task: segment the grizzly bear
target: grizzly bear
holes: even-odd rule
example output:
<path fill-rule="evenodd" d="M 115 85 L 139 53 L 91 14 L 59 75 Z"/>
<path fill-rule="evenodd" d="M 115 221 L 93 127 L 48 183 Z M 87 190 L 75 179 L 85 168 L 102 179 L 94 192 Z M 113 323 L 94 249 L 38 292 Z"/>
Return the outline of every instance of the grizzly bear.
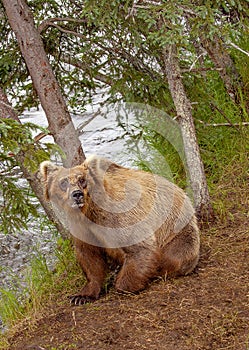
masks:
<path fill-rule="evenodd" d="M 60 218 L 66 224 L 72 235 L 74 240 L 77 259 L 88 281 L 79 294 L 71 297 L 71 303 L 78 305 L 98 299 L 106 277 L 110 261 L 120 266 L 115 283 L 116 291 L 134 293 L 143 290 L 152 279 L 161 276 L 176 276 L 189 274 L 196 266 L 199 258 L 200 240 L 196 217 L 190 200 L 183 190 L 163 177 L 144 171 L 126 168 L 101 157 L 95 156 L 90 156 L 80 165 L 68 169 L 54 164 L 48 161 L 41 163 L 40 170 L 44 186 L 45 197 L 54 205 Z"/>

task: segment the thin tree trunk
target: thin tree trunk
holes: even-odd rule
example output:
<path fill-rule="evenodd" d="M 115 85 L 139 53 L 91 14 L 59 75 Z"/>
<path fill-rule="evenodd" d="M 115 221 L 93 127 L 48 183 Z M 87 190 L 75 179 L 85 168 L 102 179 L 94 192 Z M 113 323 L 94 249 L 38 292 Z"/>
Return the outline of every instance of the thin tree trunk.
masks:
<path fill-rule="evenodd" d="M 177 120 L 181 129 L 184 148 L 186 165 L 190 182 L 191 189 L 193 193 L 194 204 L 198 218 L 204 220 L 213 215 L 210 199 L 203 163 L 201 159 L 199 148 L 196 135 L 195 128 L 192 115 L 191 104 L 186 94 L 180 72 L 180 68 L 177 56 L 177 50 L 175 45 L 171 45 L 166 49 L 164 50 L 163 57 L 166 74 L 170 90 L 177 114 Z"/>
<path fill-rule="evenodd" d="M 25 0 L 2 0 L 10 24 L 15 34 L 22 54 L 27 66 L 35 88 L 39 97 L 42 106 L 46 114 L 49 125 L 49 129 L 57 145 L 59 145 L 65 154 L 65 158 L 63 162 L 66 167 L 70 167 L 81 163 L 85 158 L 82 147 L 72 121 L 64 99 L 57 81 L 50 65 L 44 49 L 42 40 L 35 26 L 33 16 Z"/>
<path fill-rule="evenodd" d="M 28 170 L 23 164 L 24 164 L 25 155 L 21 152 L 15 156 L 18 163 L 24 176 L 28 181 L 31 187 L 44 209 L 50 221 L 54 223 L 63 238 L 67 238 L 71 235 L 69 233 L 57 218 L 49 202 L 44 199 L 43 188 L 37 173 L 33 173 Z M 0 118 L 9 118 L 15 120 L 21 124 L 21 123 L 17 115 L 7 99 L 7 97 L 0 87 Z"/>

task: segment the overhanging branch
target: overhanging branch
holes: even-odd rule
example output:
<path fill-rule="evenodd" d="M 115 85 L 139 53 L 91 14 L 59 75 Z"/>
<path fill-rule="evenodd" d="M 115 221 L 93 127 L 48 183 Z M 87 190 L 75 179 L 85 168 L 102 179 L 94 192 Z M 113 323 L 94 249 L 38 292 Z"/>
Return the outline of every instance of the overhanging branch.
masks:
<path fill-rule="evenodd" d="M 37 29 L 40 34 L 41 34 L 43 30 L 44 32 L 48 27 L 52 26 L 56 26 L 55 22 L 72 22 L 82 24 L 82 23 L 86 24 L 87 22 L 87 20 L 85 19 L 78 19 L 70 17 L 53 17 L 45 20 L 39 25 Z"/>

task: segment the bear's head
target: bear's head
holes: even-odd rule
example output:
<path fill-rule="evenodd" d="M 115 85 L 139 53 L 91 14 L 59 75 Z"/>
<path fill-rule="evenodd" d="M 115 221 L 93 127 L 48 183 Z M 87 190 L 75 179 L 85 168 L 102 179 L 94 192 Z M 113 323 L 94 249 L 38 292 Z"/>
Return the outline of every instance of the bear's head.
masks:
<path fill-rule="evenodd" d="M 40 173 L 41 173 L 44 186 L 44 190 L 45 198 L 60 207 L 65 204 L 72 208 L 80 208 L 84 206 L 85 193 L 84 193 L 87 186 L 86 175 L 86 169 L 84 164 L 68 169 L 54 164 L 48 161 L 43 161 L 40 166 Z"/>
<path fill-rule="evenodd" d="M 97 197 L 102 197 L 104 192 L 104 178 L 107 171 L 113 166 L 119 167 L 119 166 L 106 159 L 94 155 L 89 157 L 80 165 L 70 168 L 65 168 L 61 166 L 58 166 L 49 161 L 42 162 L 40 166 L 40 171 L 44 187 L 44 192 L 45 198 L 53 203 L 58 207 L 64 209 L 66 206 L 72 208 L 83 208 L 89 196 L 97 200 Z"/>

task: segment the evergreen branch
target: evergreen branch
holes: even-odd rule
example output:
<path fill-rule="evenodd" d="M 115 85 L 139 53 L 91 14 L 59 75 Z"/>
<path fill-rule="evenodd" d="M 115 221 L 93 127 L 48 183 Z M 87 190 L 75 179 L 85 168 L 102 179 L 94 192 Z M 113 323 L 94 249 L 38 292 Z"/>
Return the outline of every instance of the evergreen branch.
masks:
<path fill-rule="evenodd" d="M 56 26 L 54 22 L 72 22 L 81 24 L 84 23 L 84 24 L 88 22 L 87 21 L 86 19 L 78 19 L 70 17 L 54 17 L 45 20 L 39 25 L 37 29 L 40 34 L 49 27 L 52 26 Z"/>
<path fill-rule="evenodd" d="M 57 28 L 59 31 L 64 33 L 76 36 L 80 38 L 81 38 L 85 39 L 86 37 L 85 35 L 74 31 L 73 30 L 65 29 L 58 25 L 53 22 L 49 21 L 48 20 L 49 26 L 51 26 Z"/>
<path fill-rule="evenodd" d="M 69 55 L 61 53 L 60 58 L 63 62 L 71 65 L 77 68 L 79 68 L 85 71 L 90 72 L 91 72 L 91 76 L 92 74 L 94 78 L 95 79 L 108 85 L 113 85 L 113 82 L 111 78 L 99 72 L 97 74 L 93 74 L 92 69 L 93 68 L 88 65 L 87 65 L 85 61 L 83 61 L 79 60 L 74 57 L 72 57 Z M 52 54 L 51 52 L 50 54 L 54 56 L 53 52 Z"/>

